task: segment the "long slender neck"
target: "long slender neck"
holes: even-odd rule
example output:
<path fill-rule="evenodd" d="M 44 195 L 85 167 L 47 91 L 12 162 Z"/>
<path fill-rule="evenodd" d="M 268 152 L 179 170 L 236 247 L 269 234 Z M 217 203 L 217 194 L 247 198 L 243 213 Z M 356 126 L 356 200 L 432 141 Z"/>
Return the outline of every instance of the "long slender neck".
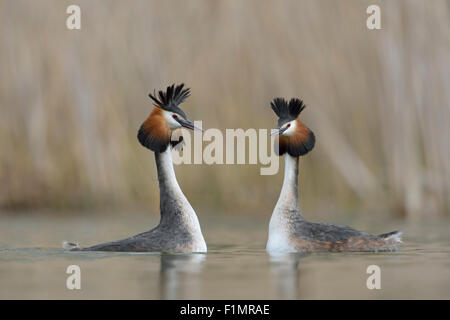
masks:
<path fill-rule="evenodd" d="M 157 168 L 160 193 L 160 199 L 161 225 L 171 225 L 176 226 L 182 223 L 197 228 L 199 225 L 197 217 L 193 209 L 183 193 L 177 181 L 173 165 L 171 147 L 169 146 L 166 151 L 160 153 L 155 151 L 155 157 Z"/>
<path fill-rule="evenodd" d="M 298 167 L 299 161 L 298 157 L 293 157 L 285 153 L 285 169 L 283 186 L 278 200 L 271 217 L 269 225 L 269 234 L 266 249 L 269 252 L 296 252 L 295 246 L 291 242 L 295 226 L 297 222 L 303 220 L 298 203 Z"/>
<path fill-rule="evenodd" d="M 299 161 L 299 157 L 293 157 L 286 153 L 285 156 L 285 168 L 283 185 L 281 191 L 279 198 L 275 207 L 274 213 L 283 214 L 287 214 L 298 213 L 301 217 L 298 200 L 298 183 Z"/>
<path fill-rule="evenodd" d="M 171 149 L 169 146 L 163 153 L 155 152 L 155 157 L 157 168 L 158 178 L 160 191 L 160 195 L 165 197 L 160 200 L 166 199 L 167 196 L 174 195 L 184 196 L 178 183 L 176 177 L 173 165 Z"/>

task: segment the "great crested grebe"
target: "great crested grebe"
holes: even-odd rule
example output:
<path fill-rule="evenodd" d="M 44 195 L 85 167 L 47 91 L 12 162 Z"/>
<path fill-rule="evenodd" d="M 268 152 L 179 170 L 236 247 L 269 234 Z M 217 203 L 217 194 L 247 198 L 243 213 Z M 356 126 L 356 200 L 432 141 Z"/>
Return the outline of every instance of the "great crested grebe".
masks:
<path fill-rule="evenodd" d="M 201 231 L 200 225 L 196 214 L 180 188 L 175 175 L 172 159 L 172 148 L 177 147 L 184 142 L 181 135 L 177 141 L 171 141 L 173 131 L 182 127 L 191 129 L 203 130 L 195 127 L 192 121 L 188 120 L 186 114 L 178 107 L 190 94 L 190 89 L 183 89 L 184 83 L 175 87 L 174 85 L 167 87 L 166 92 L 159 91 L 159 98 L 155 93 L 149 95 L 154 103 L 154 108 L 140 128 L 137 136 L 140 143 L 147 148 L 154 151 L 157 169 L 160 192 L 160 211 L 161 217 L 159 225 L 148 231 L 122 240 L 105 243 L 85 248 L 81 248 L 76 244 L 64 242 L 63 247 L 67 249 L 86 251 L 110 251 L 133 252 L 207 252 L 207 247 Z"/>
<path fill-rule="evenodd" d="M 315 135 L 300 119 L 300 113 L 305 107 L 302 100 L 294 98 L 288 102 L 281 98 L 276 98 L 271 103 L 271 107 L 278 117 L 278 128 L 270 135 L 277 135 L 275 142 L 275 150 L 279 156 L 285 155 L 285 167 L 284 180 L 281 192 L 270 221 L 268 239 L 266 250 L 270 253 L 282 252 L 339 251 L 393 251 L 397 242 L 401 242 L 401 232 L 397 231 L 379 235 L 375 235 L 353 229 L 349 227 L 326 223 L 314 223 L 306 221 L 302 216 L 298 201 L 298 174 L 299 156 L 303 156 L 313 149 L 315 144 Z"/>

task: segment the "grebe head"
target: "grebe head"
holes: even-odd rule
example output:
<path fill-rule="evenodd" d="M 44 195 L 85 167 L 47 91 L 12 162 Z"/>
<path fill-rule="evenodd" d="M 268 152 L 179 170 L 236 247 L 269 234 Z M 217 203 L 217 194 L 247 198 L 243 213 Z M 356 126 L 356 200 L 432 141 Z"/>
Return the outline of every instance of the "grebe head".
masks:
<path fill-rule="evenodd" d="M 275 98 L 271 103 L 271 107 L 278 117 L 278 128 L 273 131 L 270 135 L 277 135 L 277 138 L 275 142 L 275 150 L 280 156 L 287 152 L 290 155 L 296 157 L 304 155 L 313 149 L 315 144 L 315 138 L 314 134 L 304 123 L 300 121 L 300 113 L 304 110 L 305 106 L 302 100 L 293 97 L 289 102 L 282 98 Z"/>
<path fill-rule="evenodd" d="M 179 106 L 190 94 L 190 88 L 183 89 L 184 85 L 183 83 L 177 86 L 173 85 L 167 87 L 166 91 L 159 91 L 157 96 L 156 92 L 148 95 L 154 101 L 154 108 L 148 117 L 141 126 L 138 133 L 138 141 L 145 147 L 156 152 L 161 152 L 165 151 L 170 143 L 176 144 L 182 141 L 184 137 L 180 136 L 178 141 L 171 141 L 172 133 L 177 129 L 184 127 L 193 130 L 197 130 L 204 131 L 200 128 L 194 126 L 193 122 L 189 120 L 184 112 Z"/>

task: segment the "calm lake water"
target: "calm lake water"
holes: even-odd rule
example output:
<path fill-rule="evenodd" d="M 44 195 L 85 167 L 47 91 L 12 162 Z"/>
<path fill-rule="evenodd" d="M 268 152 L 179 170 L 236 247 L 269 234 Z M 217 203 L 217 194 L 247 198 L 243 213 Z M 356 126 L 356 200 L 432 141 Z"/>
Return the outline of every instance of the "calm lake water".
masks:
<path fill-rule="evenodd" d="M 232 216 L 200 216 L 203 232 L 210 251 L 206 254 L 180 254 L 176 255 L 66 252 L 61 249 L 62 240 L 75 241 L 85 246 L 111 240 L 117 240 L 150 229 L 160 219 L 155 215 L 130 214 L 114 216 L 82 214 L 78 217 L 60 217 L 56 214 L 50 215 L 0 215 L 0 299 L 348 299 L 450 299 L 450 224 L 448 220 L 408 223 L 401 221 L 374 224 L 351 221 L 333 220 L 339 223 L 346 223 L 369 232 L 379 233 L 399 229 L 404 231 L 404 242 L 396 253 L 325 253 L 305 255 L 295 254 L 269 256 L 264 250 L 267 234 L 268 217 L 263 218 Z M 81 267 L 81 290 L 70 290 L 66 289 L 67 267 L 73 264 Z M 381 290 L 370 290 L 365 286 L 368 275 L 365 271 L 369 265 L 378 265 L 381 269 Z"/>

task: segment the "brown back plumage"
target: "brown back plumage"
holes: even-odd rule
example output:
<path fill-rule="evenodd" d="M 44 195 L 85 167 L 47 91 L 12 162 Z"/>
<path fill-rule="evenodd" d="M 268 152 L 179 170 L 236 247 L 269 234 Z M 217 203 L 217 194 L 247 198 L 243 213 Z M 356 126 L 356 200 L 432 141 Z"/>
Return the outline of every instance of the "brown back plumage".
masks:
<path fill-rule="evenodd" d="M 375 237 L 368 237 L 356 236 L 345 240 L 328 241 L 310 240 L 306 240 L 299 238 L 293 240 L 296 250 L 303 252 L 315 252 L 319 251 L 338 252 L 362 252 L 385 251 L 395 251 L 395 240 L 390 239 L 386 240 Z"/>

